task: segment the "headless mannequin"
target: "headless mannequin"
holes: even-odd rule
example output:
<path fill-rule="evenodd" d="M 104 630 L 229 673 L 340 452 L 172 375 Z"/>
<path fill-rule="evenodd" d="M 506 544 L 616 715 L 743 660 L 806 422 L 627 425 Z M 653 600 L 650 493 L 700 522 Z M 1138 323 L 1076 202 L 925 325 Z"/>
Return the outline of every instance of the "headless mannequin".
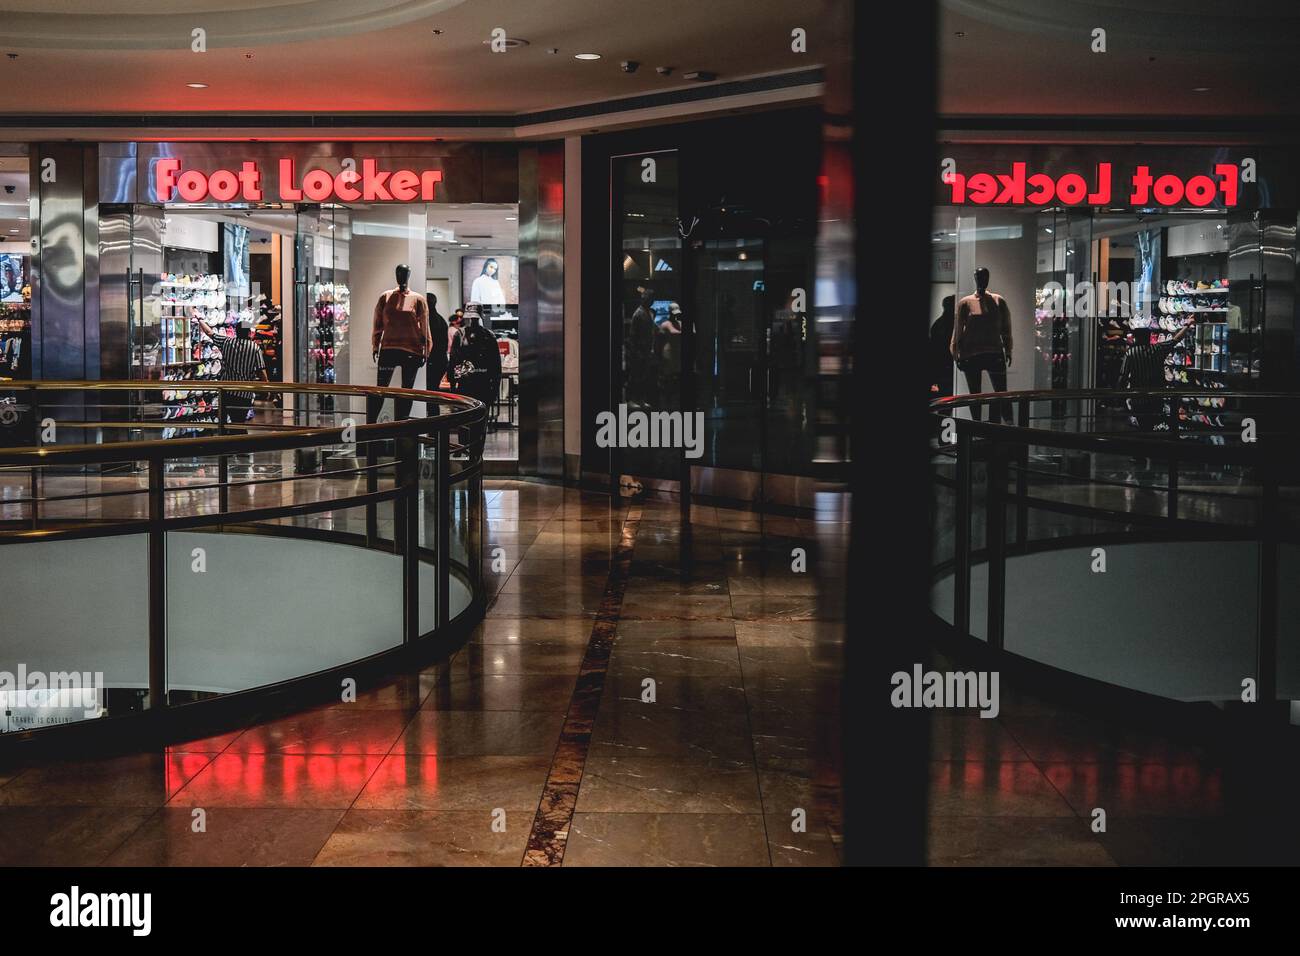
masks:
<path fill-rule="evenodd" d="M 1003 297 L 989 290 L 990 272 L 986 267 L 979 267 L 973 274 L 976 292 L 961 299 L 956 305 L 950 351 L 965 375 L 970 393 L 981 393 L 982 373 L 987 371 L 992 391 L 1005 391 L 1007 386 L 1007 368 L 1011 362 L 1012 342 L 1009 309 Z M 1009 424 L 1011 417 L 1009 405 L 1000 402 L 991 407 L 991 420 L 1005 419 Z M 978 420 L 980 416 L 980 406 L 971 406 L 971 417 Z"/>
<path fill-rule="evenodd" d="M 381 388 L 389 386 L 395 370 L 401 369 L 401 388 L 413 388 L 417 374 L 431 350 L 427 304 L 423 296 L 409 290 L 410 267 L 399 263 L 395 269 L 396 287 L 382 294 L 376 306 L 372 339 L 372 354 L 378 366 L 377 383 Z M 409 399 L 395 399 L 395 419 L 409 418 L 413 402 Z M 372 396 L 367 399 L 367 417 L 370 422 L 377 421 L 383 399 Z"/>

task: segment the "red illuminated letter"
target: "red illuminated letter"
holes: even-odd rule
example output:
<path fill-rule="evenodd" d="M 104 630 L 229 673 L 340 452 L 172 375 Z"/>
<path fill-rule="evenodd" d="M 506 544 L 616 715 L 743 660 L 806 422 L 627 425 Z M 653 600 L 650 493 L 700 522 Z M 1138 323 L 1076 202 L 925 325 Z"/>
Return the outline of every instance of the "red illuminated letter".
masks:
<path fill-rule="evenodd" d="M 1133 189 L 1130 199 L 1131 205 L 1142 206 L 1150 205 L 1150 191 L 1153 181 L 1148 166 L 1138 165 L 1132 180 Z"/>
<path fill-rule="evenodd" d="M 1051 202 L 1055 194 L 1055 182 L 1048 174 L 1038 173 L 1028 177 L 1027 184 L 1034 189 L 1026 193 L 1026 198 L 1029 203 L 1036 205 L 1045 205 Z"/>
<path fill-rule="evenodd" d="M 1223 193 L 1225 205 L 1229 207 L 1235 207 L 1238 202 L 1238 168 L 1232 164 L 1216 164 L 1215 172 L 1221 181 L 1220 187 Z"/>
<path fill-rule="evenodd" d="M 234 172 L 226 169 L 218 169 L 212 173 L 209 183 L 212 198 L 220 202 L 228 202 L 234 199 L 239 192 L 239 180 Z"/>
<path fill-rule="evenodd" d="M 362 189 L 364 201 L 390 201 L 392 197 L 385 185 L 391 174 L 387 171 L 379 171 L 375 159 L 363 159 L 363 176 Z"/>
<path fill-rule="evenodd" d="M 952 196 L 951 200 L 953 204 L 964 204 L 966 200 L 965 193 L 966 180 L 964 174 L 954 172 L 951 174 L 950 181 Z"/>
<path fill-rule="evenodd" d="M 295 184 L 295 164 L 293 158 L 282 158 L 279 162 L 279 187 L 281 200 L 290 201 L 301 201 L 303 197 L 302 191 Z"/>
<path fill-rule="evenodd" d="M 439 170 L 425 170 L 421 175 L 421 199 L 425 201 L 433 201 L 435 197 L 436 184 L 442 181 L 442 172 Z"/>
<path fill-rule="evenodd" d="M 176 182 L 176 174 L 181 167 L 181 160 L 173 158 L 164 158 L 157 161 L 155 167 L 155 194 L 158 201 L 164 203 L 170 201 Z"/>
<path fill-rule="evenodd" d="M 186 170 L 178 179 L 178 191 L 182 199 L 188 202 L 200 202 L 208 197 L 208 180 L 206 175 L 196 170 Z"/>
<path fill-rule="evenodd" d="M 1111 163 L 1099 163 L 1097 169 L 1097 185 L 1095 191 L 1088 196 L 1089 205 L 1107 205 L 1111 199 Z"/>
<path fill-rule="evenodd" d="M 339 199 L 345 201 L 357 201 L 361 199 L 361 192 L 356 185 L 360 175 L 354 170 L 344 169 L 334 178 L 334 192 Z"/>
<path fill-rule="evenodd" d="M 243 198 L 247 201 L 261 201 L 263 196 L 260 184 L 260 172 L 254 162 L 245 160 L 238 175 L 241 185 Z"/>
<path fill-rule="evenodd" d="M 392 173 L 389 189 L 394 199 L 403 202 L 409 202 L 415 200 L 419 194 L 418 190 L 419 178 L 412 170 L 399 170 Z"/>

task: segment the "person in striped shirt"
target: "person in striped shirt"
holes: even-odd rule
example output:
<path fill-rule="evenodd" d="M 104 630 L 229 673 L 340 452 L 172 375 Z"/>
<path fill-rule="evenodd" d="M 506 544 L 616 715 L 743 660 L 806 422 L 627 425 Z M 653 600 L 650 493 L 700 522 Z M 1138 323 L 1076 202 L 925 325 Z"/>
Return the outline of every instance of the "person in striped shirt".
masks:
<path fill-rule="evenodd" d="M 253 326 L 251 322 L 241 322 L 236 325 L 236 334 L 234 338 L 215 331 L 201 319 L 197 319 L 203 333 L 210 338 L 221 352 L 222 360 L 221 381 L 248 382 L 257 381 L 268 382 L 264 358 L 260 348 L 252 338 Z M 256 395 L 255 391 L 227 390 L 223 393 L 226 422 L 241 424 L 246 421 Z"/>
<path fill-rule="evenodd" d="M 1184 326 L 1164 343 L 1133 345 L 1126 351 L 1122 361 L 1118 383 L 1119 387 L 1128 390 L 1144 390 L 1163 387 L 1165 360 L 1192 328 L 1190 324 Z M 1128 410 L 1138 418 L 1140 426 L 1149 429 L 1159 418 L 1162 402 L 1157 398 L 1127 399 Z"/>

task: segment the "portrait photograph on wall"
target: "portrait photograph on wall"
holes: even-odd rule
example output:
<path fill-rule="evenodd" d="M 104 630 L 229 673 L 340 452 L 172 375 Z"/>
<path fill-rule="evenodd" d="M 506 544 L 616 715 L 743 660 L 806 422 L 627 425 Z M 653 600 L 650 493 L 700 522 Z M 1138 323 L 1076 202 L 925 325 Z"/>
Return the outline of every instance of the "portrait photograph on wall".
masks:
<path fill-rule="evenodd" d="M 462 288 L 465 302 L 487 305 L 517 305 L 519 301 L 517 257 L 503 255 L 499 256 L 462 256 Z"/>

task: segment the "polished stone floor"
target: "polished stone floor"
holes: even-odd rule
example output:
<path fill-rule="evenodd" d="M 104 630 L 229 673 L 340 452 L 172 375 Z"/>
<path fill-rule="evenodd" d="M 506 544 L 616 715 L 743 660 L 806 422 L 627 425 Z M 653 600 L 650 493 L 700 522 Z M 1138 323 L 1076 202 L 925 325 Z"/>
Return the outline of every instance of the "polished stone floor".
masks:
<path fill-rule="evenodd" d="M 487 617 L 452 659 L 392 678 L 359 698 L 142 755 L 28 766 L 0 773 L 0 862 L 12 865 L 148 865 L 837 866 L 842 858 L 839 601 L 828 582 L 842 572 L 847 544 L 844 523 L 832 514 L 805 520 L 697 505 L 685 529 L 674 501 L 629 501 L 540 483 L 487 481 L 484 569 L 491 595 Z M 1206 750 L 1063 711 L 1005 686 L 997 719 L 943 711 L 932 718 L 928 859 L 935 865 L 1083 865 L 1206 863 L 1222 861 L 1231 808 L 1223 759 Z M 1094 833 L 1090 821 L 1097 806 L 1108 810 L 1107 832 Z M 810 571 L 793 571 L 791 554 L 805 548 Z"/>
<path fill-rule="evenodd" d="M 0 860 L 10 864 L 281 865 L 838 865 L 840 825 L 837 730 L 838 633 L 836 621 L 823 619 L 811 574 L 792 572 L 790 552 L 796 545 L 843 564 L 843 524 L 697 507 L 685 536 L 673 501 L 636 503 L 538 483 L 491 481 L 487 486 L 484 567 L 492 598 L 486 619 L 451 660 L 394 678 L 354 703 L 340 703 L 153 754 L 32 766 L 0 778 Z M 575 736 L 567 730 L 578 710 L 580 675 L 596 716 Z M 609 652 L 596 662 L 589 649 L 598 631 L 609 632 Z M 557 811 L 551 797 L 567 788 L 575 797 Z"/>

